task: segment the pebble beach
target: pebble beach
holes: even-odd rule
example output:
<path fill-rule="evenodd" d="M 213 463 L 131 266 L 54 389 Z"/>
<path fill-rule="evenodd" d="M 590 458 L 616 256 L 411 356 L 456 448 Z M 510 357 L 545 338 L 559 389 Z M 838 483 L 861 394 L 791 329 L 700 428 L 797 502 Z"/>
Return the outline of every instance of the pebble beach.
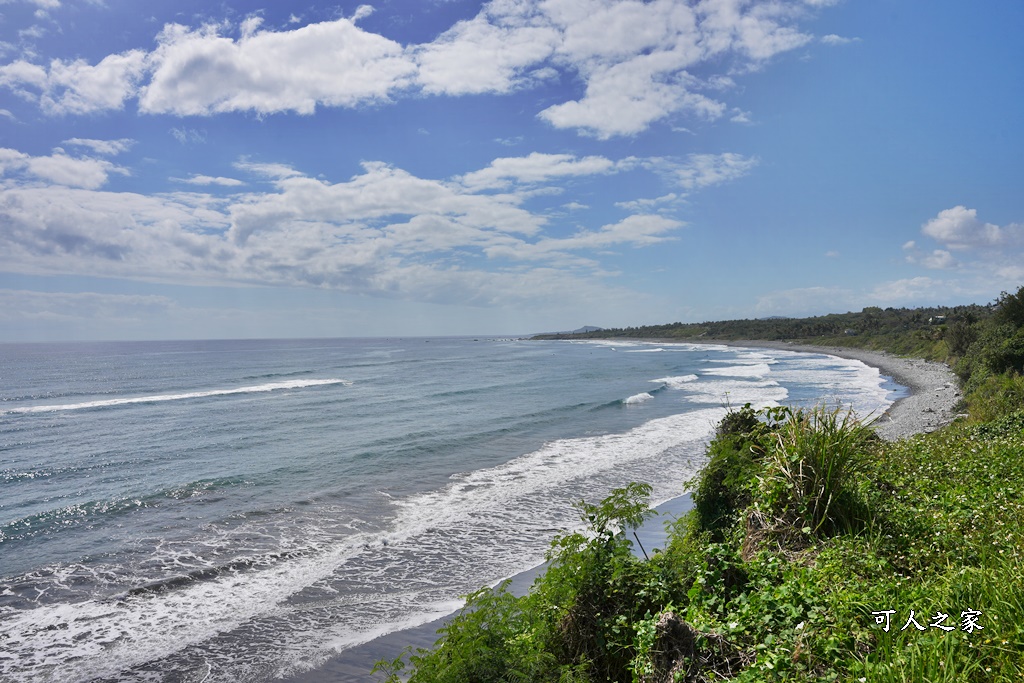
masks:
<path fill-rule="evenodd" d="M 755 347 L 830 354 L 839 357 L 858 360 L 879 369 L 882 374 L 890 377 L 910 390 L 910 395 L 897 401 L 881 416 L 875 422 L 875 429 L 882 438 L 892 441 L 922 433 L 932 432 L 952 422 L 957 416 L 957 405 L 962 397 L 955 374 L 946 364 L 919 359 L 900 357 L 888 353 L 855 348 L 818 346 L 783 342 L 755 341 L 739 341 L 735 342 L 716 342 L 734 346 Z"/>

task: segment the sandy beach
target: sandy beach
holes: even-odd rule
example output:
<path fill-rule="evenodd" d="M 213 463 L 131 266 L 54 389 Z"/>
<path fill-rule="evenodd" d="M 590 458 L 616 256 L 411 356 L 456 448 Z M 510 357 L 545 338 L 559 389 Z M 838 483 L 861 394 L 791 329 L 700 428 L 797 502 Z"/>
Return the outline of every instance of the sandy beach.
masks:
<path fill-rule="evenodd" d="M 885 440 L 896 440 L 917 434 L 931 432 L 953 421 L 957 416 L 955 409 L 961 397 L 955 374 L 944 364 L 896 356 L 886 353 L 851 348 L 829 347 L 783 342 L 755 341 L 709 341 L 705 343 L 752 348 L 767 348 L 799 352 L 821 353 L 860 361 L 879 370 L 881 374 L 908 388 L 909 395 L 898 400 L 874 422 L 875 429 Z M 369 680 L 369 671 L 378 659 L 395 657 L 406 647 L 430 647 L 437 639 L 437 629 L 441 627 L 446 617 L 415 628 L 391 633 L 364 644 L 349 649 L 317 668 L 288 679 L 293 683 L 346 683 Z M 676 516 L 684 513 L 691 508 L 690 495 L 686 494 L 659 507 L 661 514 Z M 513 578 L 512 590 L 517 594 L 524 594 L 542 569 L 538 567 L 521 573 Z M 674 342 L 667 340 L 641 340 L 665 344 Z M 652 548 L 658 540 L 651 538 Z"/>

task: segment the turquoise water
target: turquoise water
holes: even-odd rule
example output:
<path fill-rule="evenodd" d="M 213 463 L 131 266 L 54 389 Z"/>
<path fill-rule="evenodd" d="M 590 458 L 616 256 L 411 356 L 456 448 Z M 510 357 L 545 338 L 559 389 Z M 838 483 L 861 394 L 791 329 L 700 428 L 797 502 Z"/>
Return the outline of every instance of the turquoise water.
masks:
<path fill-rule="evenodd" d="M 861 363 L 815 354 L 709 346 L 550 342 L 480 339 L 365 339 L 16 345 L 0 347 L 0 681 L 152 680 L 265 681 L 296 673 L 382 633 L 430 621 L 459 606 L 458 596 L 539 563 L 553 533 L 576 524 L 572 500 L 602 498 L 610 488 L 637 480 L 653 484 L 655 504 L 677 496 L 700 465 L 705 442 L 728 405 L 837 402 L 866 414 L 883 410 L 894 397 L 891 384 Z"/>

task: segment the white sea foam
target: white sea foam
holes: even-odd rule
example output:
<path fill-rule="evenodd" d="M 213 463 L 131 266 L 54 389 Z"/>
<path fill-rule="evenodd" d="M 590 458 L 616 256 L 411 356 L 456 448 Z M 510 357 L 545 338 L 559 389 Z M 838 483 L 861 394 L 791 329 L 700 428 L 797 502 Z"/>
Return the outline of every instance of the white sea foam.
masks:
<path fill-rule="evenodd" d="M 318 663 L 338 649 L 369 641 L 381 633 L 429 622 L 460 604 L 458 596 L 541 561 L 554 529 L 579 525 L 571 501 L 602 496 L 610 489 L 638 479 L 655 482 L 654 505 L 680 494 L 679 484 L 695 472 L 707 438 L 725 412 L 720 407 L 652 420 L 623 433 L 555 441 L 501 465 L 460 475 L 440 489 L 396 500 L 396 516 L 386 532 L 357 532 L 343 539 L 309 546 L 306 551 L 238 573 L 231 571 L 163 590 L 127 594 L 116 600 L 90 600 L 15 610 L 0 608 L 6 658 L 0 658 L 0 679 L 19 683 L 31 681 L 142 680 L 146 675 L 130 668 L 161 660 L 160 670 L 209 674 L 209 680 L 263 680 L 269 670 L 281 674 L 295 671 L 295 662 Z M 245 659 L 230 650 L 233 638 L 248 643 Z M 301 598 L 311 591 L 325 599 Z M 346 587 L 341 592 L 331 586 L 334 581 Z"/>
<path fill-rule="evenodd" d="M 790 352 L 791 357 L 781 356 L 784 362 L 774 368 L 772 376 L 781 382 L 798 384 L 814 388 L 818 403 L 823 401 L 855 406 L 861 418 L 881 414 L 890 404 L 887 391 L 882 385 L 880 371 L 859 361 L 828 355 Z"/>
<path fill-rule="evenodd" d="M 90 401 L 71 404 L 41 405 L 15 408 L 0 412 L 0 414 L 23 414 L 52 412 L 98 408 L 144 403 L 151 403 L 240 394 L 270 392 L 278 390 L 297 389 L 309 387 L 340 384 L 351 385 L 351 381 L 340 379 L 309 379 L 305 380 L 293 380 L 227 389 L 219 389 L 173 394 L 163 394 Z"/>
<path fill-rule="evenodd" d="M 643 403 L 654 398 L 650 393 L 644 392 L 637 394 L 633 395 L 625 399 L 623 402 L 626 405 L 633 405 Z"/>
<path fill-rule="evenodd" d="M 665 377 L 651 380 L 649 382 L 661 384 L 669 388 L 676 389 L 684 388 L 685 385 L 698 380 L 698 376 L 693 374 L 688 375 Z"/>
<path fill-rule="evenodd" d="M 664 352 L 666 349 L 659 347 L 655 348 L 645 349 L 637 349 L 626 351 L 626 353 L 645 353 Z"/>
<path fill-rule="evenodd" d="M 759 381 L 722 379 L 724 380 L 700 381 L 681 387 L 686 391 L 688 400 L 698 403 L 727 404 L 738 406 L 749 402 L 756 407 L 774 406 L 788 398 L 790 392 L 774 380 L 763 380 Z"/>
<path fill-rule="evenodd" d="M 703 369 L 702 374 L 707 375 L 736 377 L 763 377 L 767 375 L 771 372 L 771 368 L 765 361 L 756 363 L 743 365 L 731 365 L 726 367 Z"/>

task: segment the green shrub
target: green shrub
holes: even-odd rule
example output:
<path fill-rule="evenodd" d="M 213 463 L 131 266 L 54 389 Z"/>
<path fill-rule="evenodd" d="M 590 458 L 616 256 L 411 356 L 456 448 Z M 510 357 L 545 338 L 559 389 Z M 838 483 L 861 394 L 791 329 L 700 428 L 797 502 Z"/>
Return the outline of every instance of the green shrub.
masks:
<path fill-rule="evenodd" d="M 720 423 L 716 431 L 716 436 L 708 446 L 708 460 L 699 475 L 688 483 L 691 489 L 697 530 L 709 532 L 712 540 L 721 542 L 725 530 L 733 526 L 740 513 L 750 504 L 752 487 L 762 468 L 761 461 L 768 444 L 768 436 L 779 420 L 785 419 L 785 415 L 773 409 L 754 411 L 748 403 L 738 410 L 730 410 Z"/>
<path fill-rule="evenodd" d="M 1017 374 L 996 374 L 984 373 L 971 382 L 966 397 L 966 403 L 973 422 L 987 422 L 1020 410 L 1024 410 L 1024 376 Z"/>
<path fill-rule="evenodd" d="M 789 417 L 772 435 L 772 442 L 766 453 L 764 472 L 759 480 L 758 497 L 750 517 L 754 529 L 765 530 L 770 535 L 783 532 L 797 539 L 793 534 L 818 535 L 856 529 L 866 522 L 864 509 L 856 494 L 853 478 L 874 435 L 849 412 L 820 407 L 808 412 L 787 410 Z"/>

